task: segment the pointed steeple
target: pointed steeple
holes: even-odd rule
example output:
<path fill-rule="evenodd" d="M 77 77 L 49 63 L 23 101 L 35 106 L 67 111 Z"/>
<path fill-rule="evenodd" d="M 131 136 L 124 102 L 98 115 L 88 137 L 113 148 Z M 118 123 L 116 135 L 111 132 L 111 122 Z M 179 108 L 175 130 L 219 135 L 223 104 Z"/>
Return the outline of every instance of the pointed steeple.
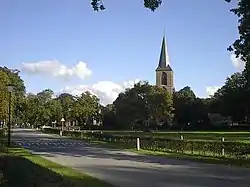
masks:
<path fill-rule="evenodd" d="M 168 71 L 172 71 L 172 70 L 169 64 L 170 64 L 169 56 L 168 54 L 166 42 L 165 37 L 165 32 L 162 40 L 161 52 L 160 55 L 159 62 L 158 66 L 156 70 L 164 69 L 164 70 L 168 69 Z"/>

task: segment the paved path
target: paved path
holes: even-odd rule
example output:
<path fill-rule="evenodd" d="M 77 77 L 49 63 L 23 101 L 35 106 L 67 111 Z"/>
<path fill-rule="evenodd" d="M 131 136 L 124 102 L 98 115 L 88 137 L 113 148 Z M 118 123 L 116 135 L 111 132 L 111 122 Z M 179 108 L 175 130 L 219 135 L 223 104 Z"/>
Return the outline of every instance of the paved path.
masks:
<path fill-rule="evenodd" d="M 153 156 L 145 156 L 113 149 L 93 147 L 83 142 L 84 141 L 64 139 L 56 135 L 50 135 L 44 134 L 31 130 L 15 129 L 13 133 L 13 140 L 21 146 L 29 149 L 36 153 L 48 159 L 73 168 L 91 175 L 120 187 L 250 187 L 250 169 L 228 167 L 220 165 L 204 164 L 186 161 Z"/>

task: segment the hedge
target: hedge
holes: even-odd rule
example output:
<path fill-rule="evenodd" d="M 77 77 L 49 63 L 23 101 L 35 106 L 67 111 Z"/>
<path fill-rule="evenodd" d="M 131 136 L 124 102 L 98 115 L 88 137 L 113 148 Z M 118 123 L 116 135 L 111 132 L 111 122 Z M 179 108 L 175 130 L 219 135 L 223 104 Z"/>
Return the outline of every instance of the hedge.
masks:
<path fill-rule="evenodd" d="M 157 151 L 169 152 L 190 154 L 210 156 L 222 156 L 222 149 L 224 149 L 224 156 L 227 157 L 239 158 L 246 157 L 250 154 L 250 144 L 241 142 L 225 141 L 226 142 L 217 141 L 185 140 L 176 140 L 164 138 L 144 137 L 140 137 L 140 145 L 141 149 Z M 80 138 L 85 140 L 96 141 L 96 140 L 101 141 L 112 143 L 112 144 L 125 145 L 128 147 L 135 148 L 136 144 L 136 138 L 138 137 L 132 136 L 124 136 L 110 135 L 99 133 L 86 132 L 74 131 L 64 131 L 62 135 L 76 138 Z M 42 129 L 46 133 L 50 133 L 59 134 L 60 130 L 56 129 Z"/>

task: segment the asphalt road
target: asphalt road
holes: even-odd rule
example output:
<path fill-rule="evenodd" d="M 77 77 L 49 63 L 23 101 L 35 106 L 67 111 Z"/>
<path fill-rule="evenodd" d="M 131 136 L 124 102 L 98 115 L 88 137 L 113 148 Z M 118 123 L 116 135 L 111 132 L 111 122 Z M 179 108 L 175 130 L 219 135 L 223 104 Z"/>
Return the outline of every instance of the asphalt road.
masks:
<path fill-rule="evenodd" d="M 55 162 L 71 167 L 100 179 L 121 187 L 250 187 L 250 169 L 199 163 L 153 156 L 145 156 L 113 149 L 93 147 L 82 141 L 65 139 L 55 135 L 42 134 L 33 130 L 21 129 L 15 129 L 12 134 L 13 136 L 13 141 L 23 147 L 31 150 L 35 153 Z"/>

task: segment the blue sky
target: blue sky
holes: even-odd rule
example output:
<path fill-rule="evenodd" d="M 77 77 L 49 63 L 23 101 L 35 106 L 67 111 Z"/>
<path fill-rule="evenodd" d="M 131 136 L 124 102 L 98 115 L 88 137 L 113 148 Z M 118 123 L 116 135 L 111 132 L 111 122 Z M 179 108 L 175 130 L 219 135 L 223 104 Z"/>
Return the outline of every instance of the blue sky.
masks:
<path fill-rule="evenodd" d="M 142 0 L 104 0 L 107 10 L 100 12 L 94 12 L 91 7 L 89 1 L 83 0 L 41 0 L 0 0 L 0 21 L 1 25 L 0 34 L 0 65 L 5 65 L 12 68 L 22 68 L 22 62 L 37 63 L 44 61 L 55 61 L 70 68 L 74 66 L 80 61 L 85 62 L 88 68 L 92 71 L 92 75 L 83 79 L 76 77 L 68 81 L 42 73 L 34 75 L 38 72 L 28 73 L 22 70 L 21 75 L 26 82 L 27 92 L 37 92 L 45 88 L 51 88 L 57 92 L 67 86 L 75 86 L 75 90 L 79 85 L 92 85 L 102 81 L 111 81 L 118 85 L 126 81 L 137 79 L 148 80 L 151 84 L 155 83 L 155 69 L 158 63 L 162 38 L 165 28 L 171 65 L 174 70 L 175 88 L 179 89 L 187 85 L 191 87 L 198 96 L 206 96 L 206 86 L 220 86 L 224 83 L 225 78 L 236 71 L 230 59 L 230 53 L 225 49 L 238 37 L 236 16 L 228 11 L 235 3 L 228 4 L 222 0 L 201 0 L 197 1 L 189 0 L 164 0 L 162 5 L 157 11 L 153 12 L 144 8 Z"/>

